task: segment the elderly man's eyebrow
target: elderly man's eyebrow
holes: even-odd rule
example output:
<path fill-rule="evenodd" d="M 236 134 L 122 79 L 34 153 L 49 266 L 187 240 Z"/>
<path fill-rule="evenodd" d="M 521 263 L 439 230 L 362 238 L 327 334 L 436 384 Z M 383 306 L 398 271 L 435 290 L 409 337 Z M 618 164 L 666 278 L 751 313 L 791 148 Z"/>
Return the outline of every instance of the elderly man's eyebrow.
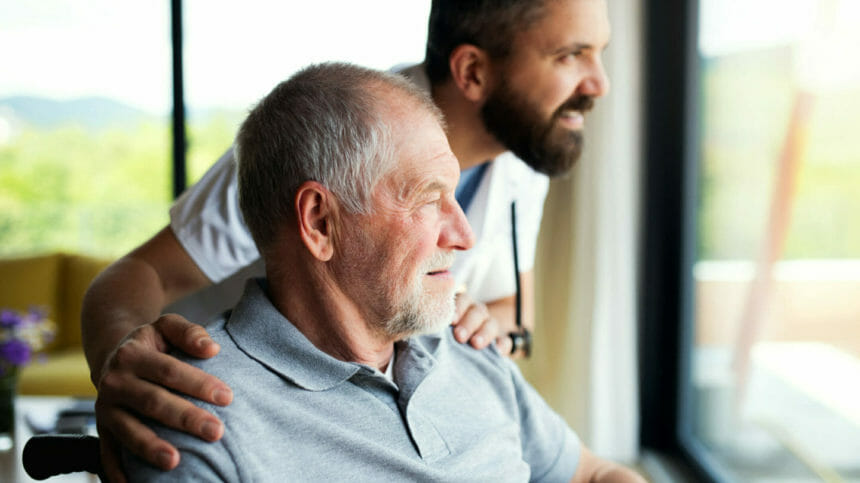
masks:
<path fill-rule="evenodd" d="M 436 192 L 437 191 L 445 192 L 451 189 L 448 183 L 446 183 L 440 180 L 435 180 L 423 186 L 420 193 Z"/>
<path fill-rule="evenodd" d="M 441 180 L 435 180 L 417 185 L 406 185 L 400 194 L 400 199 L 405 201 L 421 197 L 429 193 L 438 192 L 444 193 L 452 189 L 449 183 L 447 183 Z"/>

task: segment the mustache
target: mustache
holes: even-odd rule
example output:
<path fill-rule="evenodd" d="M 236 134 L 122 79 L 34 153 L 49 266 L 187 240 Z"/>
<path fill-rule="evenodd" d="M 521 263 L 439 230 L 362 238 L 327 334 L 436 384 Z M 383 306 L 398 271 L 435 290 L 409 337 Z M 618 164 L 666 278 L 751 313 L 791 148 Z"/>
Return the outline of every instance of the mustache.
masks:
<path fill-rule="evenodd" d="M 422 271 L 426 273 L 437 271 L 450 268 L 455 259 L 455 253 L 452 251 L 440 251 L 434 253 L 431 257 L 425 264 Z"/>
<path fill-rule="evenodd" d="M 564 103 L 561 107 L 557 109 L 556 113 L 557 117 L 562 111 L 571 110 L 579 111 L 584 113 L 590 111 L 593 107 L 595 100 L 594 96 L 584 95 L 576 95 Z"/>

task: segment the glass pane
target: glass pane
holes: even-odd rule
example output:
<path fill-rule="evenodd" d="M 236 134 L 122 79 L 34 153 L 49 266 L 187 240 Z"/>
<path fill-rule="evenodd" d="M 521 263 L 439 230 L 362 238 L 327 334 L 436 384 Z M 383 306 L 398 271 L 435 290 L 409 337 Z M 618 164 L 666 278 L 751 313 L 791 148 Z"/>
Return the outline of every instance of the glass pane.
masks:
<path fill-rule="evenodd" d="M 713 456 L 741 481 L 860 481 L 860 216 L 860 145 L 855 137 L 860 118 L 860 2 L 832 0 L 700 0 L 700 33 L 702 117 L 698 220 L 698 260 L 695 267 L 695 345 L 693 353 L 693 432 Z"/>
<path fill-rule="evenodd" d="M 170 192 L 169 172 L 170 162 L 169 135 L 170 69 L 169 6 L 162 2 L 131 2 L 52 0 L 33 2 L 0 0 L 0 66 L 0 255 L 14 255 L 60 250 L 114 257 L 129 250 L 166 223 Z"/>
<path fill-rule="evenodd" d="M 188 162 L 189 184 L 197 180 L 231 144 L 238 126 L 253 103 L 268 93 L 275 85 L 306 65 L 326 61 L 347 61 L 378 69 L 388 69 L 400 63 L 416 63 L 423 60 L 430 0 L 376 0 L 372 1 L 322 0 L 311 2 L 273 2 L 265 0 L 247 0 L 238 9 L 235 3 L 200 0 L 184 0 L 185 86 L 189 140 Z"/>

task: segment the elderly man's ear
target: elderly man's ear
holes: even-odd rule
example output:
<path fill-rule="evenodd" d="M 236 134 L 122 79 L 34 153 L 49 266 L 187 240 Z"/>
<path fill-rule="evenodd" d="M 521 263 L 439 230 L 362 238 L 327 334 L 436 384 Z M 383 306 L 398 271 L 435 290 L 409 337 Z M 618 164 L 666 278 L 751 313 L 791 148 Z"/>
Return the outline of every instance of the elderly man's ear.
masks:
<path fill-rule="evenodd" d="M 331 259 L 333 252 L 333 218 L 336 211 L 336 201 L 332 193 L 319 183 L 314 181 L 307 181 L 298 188 L 295 198 L 296 210 L 298 221 L 299 235 L 310 253 L 320 261 L 327 261 Z"/>

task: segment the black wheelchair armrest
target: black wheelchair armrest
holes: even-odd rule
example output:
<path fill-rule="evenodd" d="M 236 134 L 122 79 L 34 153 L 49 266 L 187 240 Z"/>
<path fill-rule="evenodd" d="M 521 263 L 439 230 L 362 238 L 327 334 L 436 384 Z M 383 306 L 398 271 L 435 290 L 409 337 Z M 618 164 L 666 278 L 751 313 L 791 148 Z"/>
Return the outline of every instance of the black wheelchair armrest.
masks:
<path fill-rule="evenodd" d="M 86 435 L 56 434 L 47 434 L 30 437 L 23 450 L 22 462 L 25 470 L 30 477 L 37 480 L 42 480 L 61 474 L 85 471 L 98 475 L 102 481 L 107 481 L 102 473 L 99 443 L 98 437 Z"/>

